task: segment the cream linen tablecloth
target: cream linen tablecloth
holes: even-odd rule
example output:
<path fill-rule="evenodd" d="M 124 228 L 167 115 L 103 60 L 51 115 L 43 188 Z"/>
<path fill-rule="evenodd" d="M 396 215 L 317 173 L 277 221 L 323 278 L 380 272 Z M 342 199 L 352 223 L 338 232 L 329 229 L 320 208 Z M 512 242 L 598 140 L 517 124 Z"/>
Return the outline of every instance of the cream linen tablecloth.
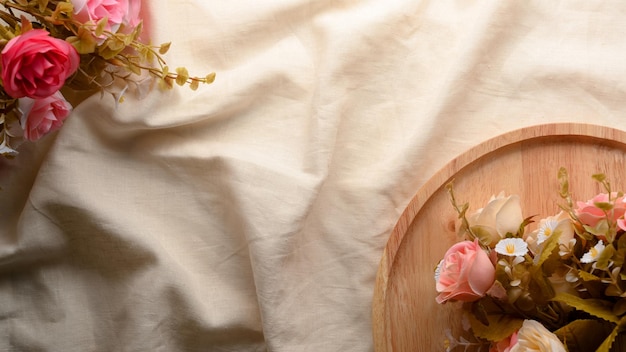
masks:
<path fill-rule="evenodd" d="M 626 120 L 626 2 L 620 1 L 415 1 L 411 0 L 327 1 L 168 0 L 150 2 L 145 8 L 154 42 L 174 42 L 166 58 L 171 66 L 185 66 L 194 74 L 218 73 L 215 83 L 193 92 L 184 87 L 165 92 L 154 91 L 141 101 L 130 96 L 116 111 L 111 100 L 94 96 L 76 109 L 61 131 L 36 145 L 23 145 L 19 158 L 0 162 L 0 351 L 278 351 L 372 351 L 371 303 L 378 262 L 393 225 L 417 189 L 456 155 L 489 138 L 525 126 L 555 122 L 586 122 L 622 128 Z"/>

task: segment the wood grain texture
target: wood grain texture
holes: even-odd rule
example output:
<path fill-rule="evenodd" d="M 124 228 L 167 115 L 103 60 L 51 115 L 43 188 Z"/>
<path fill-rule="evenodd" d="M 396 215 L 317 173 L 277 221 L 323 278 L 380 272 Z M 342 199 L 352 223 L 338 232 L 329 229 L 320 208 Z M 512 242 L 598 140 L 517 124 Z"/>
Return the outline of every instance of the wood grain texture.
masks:
<path fill-rule="evenodd" d="M 537 215 L 544 217 L 558 213 L 559 204 L 557 172 L 561 166 L 566 167 L 570 176 L 570 189 L 575 199 L 586 200 L 602 190 L 590 176 L 595 173 L 606 173 L 615 189 L 626 190 L 626 132 L 601 126 L 582 124 L 563 123 L 534 126 L 507 133 L 487 141 L 469 150 L 456 158 L 431 178 L 416 194 L 402 214 L 391 234 L 381 259 L 375 286 L 372 311 L 374 345 L 377 352 L 417 351 L 424 352 L 445 351 L 443 345 L 445 329 L 459 327 L 459 309 L 454 304 L 438 305 L 435 301 L 436 294 L 433 276 L 434 268 L 447 249 L 459 240 L 456 234 L 456 215 L 444 186 L 453 179 L 458 203 L 470 202 L 469 214 L 484 206 L 492 195 L 504 191 L 508 194 L 520 194 L 524 216 Z"/>

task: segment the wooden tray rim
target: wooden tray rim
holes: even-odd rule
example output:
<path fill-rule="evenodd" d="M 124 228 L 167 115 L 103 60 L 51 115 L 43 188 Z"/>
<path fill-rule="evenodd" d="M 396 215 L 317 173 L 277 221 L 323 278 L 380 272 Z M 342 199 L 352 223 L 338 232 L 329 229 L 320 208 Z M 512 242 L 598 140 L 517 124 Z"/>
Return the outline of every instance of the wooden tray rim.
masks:
<path fill-rule="evenodd" d="M 619 130 L 612 127 L 580 123 L 554 123 L 535 125 L 507 132 L 487 140 L 471 148 L 453 159 L 436 173 L 418 190 L 400 216 L 390 235 L 382 255 L 376 277 L 372 306 L 372 328 L 375 352 L 392 352 L 391 333 L 387 328 L 389 326 L 386 303 L 386 295 L 389 282 L 389 276 L 395 260 L 396 255 L 411 224 L 423 206 L 434 194 L 438 190 L 456 174 L 476 161 L 499 149 L 518 143 L 539 138 L 552 137 L 583 137 L 602 140 L 611 144 L 620 144 L 626 146 L 626 131 Z"/>

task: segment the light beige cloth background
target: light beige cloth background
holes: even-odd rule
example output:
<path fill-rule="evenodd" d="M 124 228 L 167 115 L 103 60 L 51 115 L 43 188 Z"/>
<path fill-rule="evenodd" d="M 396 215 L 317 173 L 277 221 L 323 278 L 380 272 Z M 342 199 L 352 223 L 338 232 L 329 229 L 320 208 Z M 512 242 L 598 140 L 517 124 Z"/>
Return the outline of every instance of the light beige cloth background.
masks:
<path fill-rule="evenodd" d="M 19 159 L 0 161 L 0 351 L 316 351 L 372 351 L 371 303 L 378 262 L 396 220 L 418 188 L 454 157 L 482 141 L 521 127 L 554 122 L 584 122 L 624 129 L 626 117 L 626 3 L 622 1 L 552 1 L 278 0 L 264 1 L 171 0 L 150 2 L 145 8 L 154 42 L 174 42 L 166 58 L 170 66 L 185 66 L 194 74 L 218 73 L 215 83 L 193 92 L 184 87 L 165 92 L 154 91 L 141 101 L 131 96 L 116 110 L 110 98 L 92 97 L 77 108 L 61 131 L 36 145 L 23 145 Z"/>

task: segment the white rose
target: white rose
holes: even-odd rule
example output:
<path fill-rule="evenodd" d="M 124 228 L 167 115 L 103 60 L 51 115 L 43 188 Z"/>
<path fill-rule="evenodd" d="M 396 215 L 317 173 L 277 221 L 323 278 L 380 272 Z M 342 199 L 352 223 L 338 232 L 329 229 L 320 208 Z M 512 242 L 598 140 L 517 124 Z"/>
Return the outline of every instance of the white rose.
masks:
<path fill-rule="evenodd" d="M 518 331 L 517 338 L 517 342 L 510 350 L 510 352 L 566 352 L 565 348 L 557 336 L 548 330 L 539 322 L 532 320 L 525 320 L 522 326 Z"/>
<path fill-rule="evenodd" d="M 475 231 L 479 231 L 484 233 L 488 233 L 491 238 L 490 246 L 493 246 L 508 233 L 514 234 L 518 232 L 520 226 L 524 219 L 523 219 L 519 196 L 513 195 L 506 197 L 502 191 L 498 196 L 492 196 L 490 200 L 486 206 L 468 217 L 468 221 L 471 228 Z"/>

